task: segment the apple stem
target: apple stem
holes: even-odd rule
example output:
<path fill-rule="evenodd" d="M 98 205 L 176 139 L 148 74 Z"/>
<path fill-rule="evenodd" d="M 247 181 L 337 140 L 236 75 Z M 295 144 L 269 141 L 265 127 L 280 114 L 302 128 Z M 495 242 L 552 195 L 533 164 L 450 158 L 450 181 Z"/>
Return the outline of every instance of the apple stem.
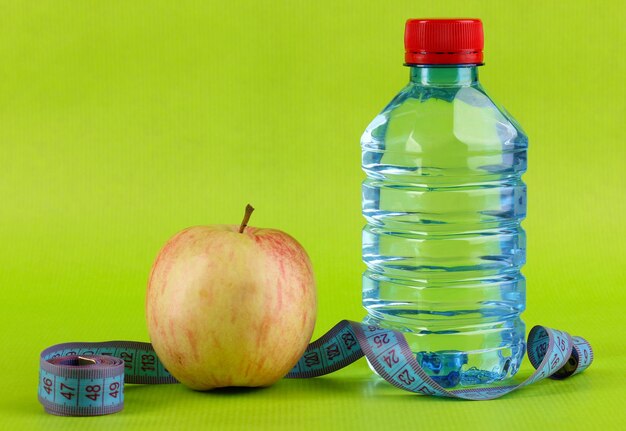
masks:
<path fill-rule="evenodd" d="M 254 209 L 250 204 L 247 204 L 246 208 L 245 209 L 245 214 L 239 229 L 239 233 L 243 233 L 245 228 L 246 228 L 248 222 Z"/>

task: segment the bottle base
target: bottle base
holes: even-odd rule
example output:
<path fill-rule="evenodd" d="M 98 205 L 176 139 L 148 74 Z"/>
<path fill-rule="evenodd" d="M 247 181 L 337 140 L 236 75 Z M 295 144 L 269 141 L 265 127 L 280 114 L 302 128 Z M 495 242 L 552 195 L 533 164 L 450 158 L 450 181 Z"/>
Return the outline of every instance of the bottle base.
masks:
<path fill-rule="evenodd" d="M 433 375 L 427 371 L 427 374 L 436 382 L 441 386 L 447 389 L 469 388 L 500 383 L 513 378 L 514 373 L 504 375 L 484 370 L 480 370 L 474 367 L 465 370 L 460 373 L 454 372 L 441 376 Z M 378 373 L 366 357 L 366 362 L 373 373 L 380 377 Z"/>
<path fill-rule="evenodd" d="M 364 323 L 373 324 L 402 332 L 417 362 L 431 378 L 441 386 L 448 389 L 498 383 L 506 380 L 512 377 L 517 373 L 525 352 L 524 329 L 523 323 L 518 319 L 513 328 L 508 328 L 496 337 L 492 333 L 480 334 L 475 333 L 465 334 L 446 331 L 440 335 L 431 331 L 422 331 L 412 330 L 405 326 L 399 327 L 384 321 L 379 320 L 369 316 L 364 319 Z M 435 348 L 443 346 L 453 346 L 464 350 L 445 350 Z M 374 368 L 368 361 L 369 367 L 377 374 Z"/>

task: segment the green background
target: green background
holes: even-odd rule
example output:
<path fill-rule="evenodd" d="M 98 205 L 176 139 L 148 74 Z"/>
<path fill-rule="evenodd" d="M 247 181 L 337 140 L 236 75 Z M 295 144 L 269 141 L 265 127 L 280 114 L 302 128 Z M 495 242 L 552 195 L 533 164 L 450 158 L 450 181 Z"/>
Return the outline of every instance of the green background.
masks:
<path fill-rule="evenodd" d="M 1 429 L 60 430 L 113 427 L 120 429 L 351 429 L 416 429 L 441 427 L 535 429 L 544 421 L 548 429 L 613 429 L 624 426 L 624 317 L 626 270 L 624 172 L 626 153 L 624 143 L 625 9 L 621 1 L 363 1 L 44 1 L 14 2 L 3 0 L 0 4 L 0 322 L 2 342 L 0 408 Z M 528 184 L 528 262 L 524 270 L 528 280 L 526 325 L 544 324 L 587 337 L 594 346 L 596 360 L 588 372 L 564 382 L 546 381 L 496 401 L 471 403 L 416 397 L 372 377 L 363 361 L 328 377 L 306 381 L 283 380 L 269 389 L 237 392 L 197 393 L 180 386 L 128 386 L 124 412 L 101 418 L 60 418 L 45 414 L 36 399 L 38 353 L 47 346 L 58 342 L 121 339 L 147 340 L 143 299 L 149 270 L 159 248 L 174 233 L 190 225 L 240 222 L 246 202 L 256 206 L 251 225 L 286 230 L 303 244 L 312 258 L 318 283 L 319 312 L 315 337 L 343 318 L 361 320 L 360 289 L 360 231 L 364 222 L 360 214 L 360 135 L 368 123 L 409 79 L 403 66 L 403 25 L 408 17 L 476 16 L 484 20 L 486 67 L 480 69 L 482 85 L 518 119 L 530 137 Z"/>

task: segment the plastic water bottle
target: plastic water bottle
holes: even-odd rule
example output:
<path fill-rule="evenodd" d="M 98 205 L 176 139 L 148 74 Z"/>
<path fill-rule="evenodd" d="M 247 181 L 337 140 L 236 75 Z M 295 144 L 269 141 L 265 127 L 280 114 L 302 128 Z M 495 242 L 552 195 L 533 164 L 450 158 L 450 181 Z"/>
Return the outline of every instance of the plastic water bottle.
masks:
<path fill-rule="evenodd" d="M 478 80 L 478 68 L 483 62 L 483 34 L 481 21 L 476 19 L 424 20 L 407 20 L 405 33 L 406 63 L 410 70 L 410 81 L 369 125 L 361 138 L 362 167 L 367 176 L 362 185 L 362 210 L 367 223 L 363 231 L 362 253 L 367 269 L 363 276 L 363 304 L 368 313 L 364 322 L 403 332 L 419 363 L 442 386 L 474 385 L 502 380 L 516 373 L 525 352 L 525 327 L 520 317 L 525 308 L 525 280 L 520 270 L 525 261 L 525 233 L 520 224 L 526 213 L 526 187 L 521 178 L 527 167 L 527 137 L 517 122 L 488 96 Z"/>

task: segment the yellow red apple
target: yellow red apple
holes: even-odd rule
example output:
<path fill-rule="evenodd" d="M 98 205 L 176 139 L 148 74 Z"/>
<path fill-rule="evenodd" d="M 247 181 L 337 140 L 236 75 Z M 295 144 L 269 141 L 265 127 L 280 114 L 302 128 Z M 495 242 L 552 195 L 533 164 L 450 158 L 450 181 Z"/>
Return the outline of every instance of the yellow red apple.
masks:
<path fill-rule="evenodd" d="M 191 227 L 180 232 L 170 239 L 161 250 L 153 266 L 148 285 L 146 307 L 147 323 L 151 341 L 159 358 L 170 373 L 188 387 L 199 390 L 231 386 L 267 386 L 277 381 L 290 371 L 304 352 L 311 338 L 316 318 L 316 290 L 311 262 L 303 247 L 292 237 L 280 230 L 246 227 L 253 208 L 248 205 L 243 223 L 239 225 L 216 225 Z"/>

